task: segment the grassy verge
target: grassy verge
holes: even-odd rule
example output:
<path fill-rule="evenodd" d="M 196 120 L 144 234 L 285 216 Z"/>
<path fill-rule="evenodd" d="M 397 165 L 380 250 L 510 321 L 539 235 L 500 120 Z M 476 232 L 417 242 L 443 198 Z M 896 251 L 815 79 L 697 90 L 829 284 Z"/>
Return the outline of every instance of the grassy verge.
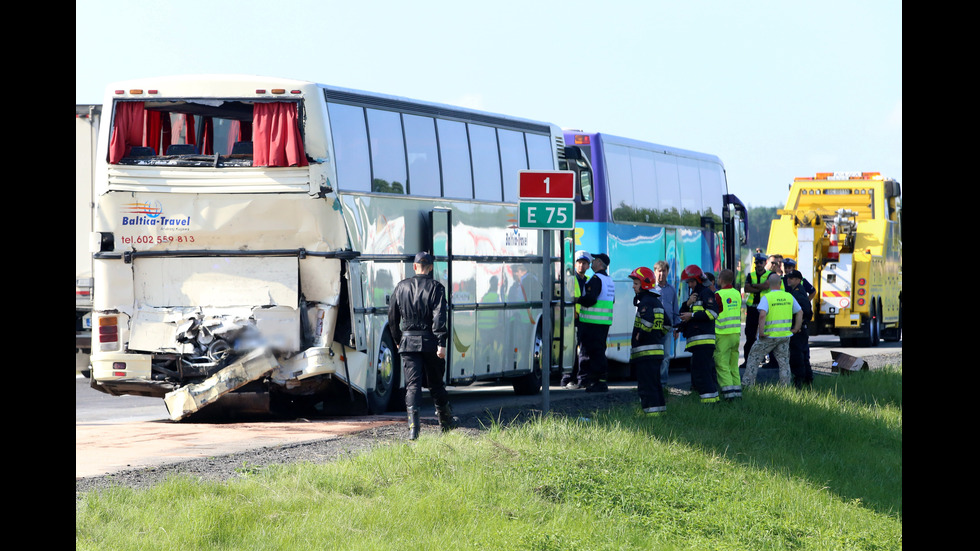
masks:
<path fill-rule="evenodd" d="M 493 427 L 477 439 L 460 434 L 425 435 L 415 443 L 398 443 L 351 459 L 320 465 L 307 464 L 267 468 L 230 483 L 203 483 L 176 477 L 149 490 L 116 489 L 84 495 L 76 505 L 76 549 L 431 549 L 435 550 L 748 549 L 900 549 L 902 545 L 902 386 L 900 367 L 833 378 L 820 377 L 808 393 L 768 386 L 749 389 L 740 403 L 704 407 L 693 396 L 669 400 L 667 417 L 644 417 L 637 408 L 621 408 L 577 418 L 549 417 L 519 426 Z"/>

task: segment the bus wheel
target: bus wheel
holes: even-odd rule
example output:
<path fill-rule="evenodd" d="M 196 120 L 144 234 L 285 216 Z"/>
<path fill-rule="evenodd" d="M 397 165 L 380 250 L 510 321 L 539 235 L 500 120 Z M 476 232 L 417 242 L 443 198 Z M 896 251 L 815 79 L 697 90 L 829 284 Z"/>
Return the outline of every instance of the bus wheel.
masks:
<path fill-rule="evenodd" d="M 388 411 L 391 406 L 396 405 L 392 403 L 394 395 L 397 394 L 398 380 L 398 374 L 400 370 L 400 363 L 397 351 L 387 330 L 385 330 L 380 343 L 374 370 L 375 382 L 374 388 L 368 391 L 368 408 L 370 414 L 382 414 Z"/>
<path fill-rule="evenodd" d="M 542 388 L 543 380 L 541 366 L 541 353 L 542 341 L 539 333 L 537 334 L 535 340 L 533 360 L 532 359 L 533 367 L 530 373 L 514 379 L 513 386 L 515 394 L 520 395 L 533 395 L 539 393 Z"/>

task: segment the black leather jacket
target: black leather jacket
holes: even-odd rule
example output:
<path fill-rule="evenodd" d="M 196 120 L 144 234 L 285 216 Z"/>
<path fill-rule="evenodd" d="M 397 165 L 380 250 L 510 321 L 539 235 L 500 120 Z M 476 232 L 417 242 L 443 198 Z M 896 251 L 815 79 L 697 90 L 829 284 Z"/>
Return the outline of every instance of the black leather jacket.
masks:
<path fill-rule="evenodd" d="M 432 278 L 431 274 L 424 274 L 403 280 L 395 287 L 390 300 L 388 315 L 389 319 L 389 330 L 400 352 L 410 352 L 433 351 L 439 346 L 446 346 L 448 333 L 447 328 L 447 306 L 444 286 Z"/>

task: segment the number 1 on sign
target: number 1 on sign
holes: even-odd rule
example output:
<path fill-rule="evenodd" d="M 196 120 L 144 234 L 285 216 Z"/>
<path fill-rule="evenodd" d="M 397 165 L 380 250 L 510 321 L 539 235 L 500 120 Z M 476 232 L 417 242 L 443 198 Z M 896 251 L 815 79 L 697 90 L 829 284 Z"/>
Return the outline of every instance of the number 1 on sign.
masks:
<path fill-rule="evenodd" d="M 544 180 L 545 187 L 546 189 L 545 193 L 546 195 L 550 195 L 550 177 L 546 177 Z"/>

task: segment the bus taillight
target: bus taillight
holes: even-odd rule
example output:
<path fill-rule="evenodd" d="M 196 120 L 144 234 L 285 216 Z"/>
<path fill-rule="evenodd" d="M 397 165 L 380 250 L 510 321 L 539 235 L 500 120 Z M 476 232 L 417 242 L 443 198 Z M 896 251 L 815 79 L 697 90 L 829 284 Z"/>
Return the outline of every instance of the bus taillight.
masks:
<path fill-rule="evenodd" d="M 105 316 L 99 318 L 98 325 L 98 338 L 100 350 L 105 351 L 117 350 L 119 338 L 118 323 L 118 318 L 115 316 Z"/>

